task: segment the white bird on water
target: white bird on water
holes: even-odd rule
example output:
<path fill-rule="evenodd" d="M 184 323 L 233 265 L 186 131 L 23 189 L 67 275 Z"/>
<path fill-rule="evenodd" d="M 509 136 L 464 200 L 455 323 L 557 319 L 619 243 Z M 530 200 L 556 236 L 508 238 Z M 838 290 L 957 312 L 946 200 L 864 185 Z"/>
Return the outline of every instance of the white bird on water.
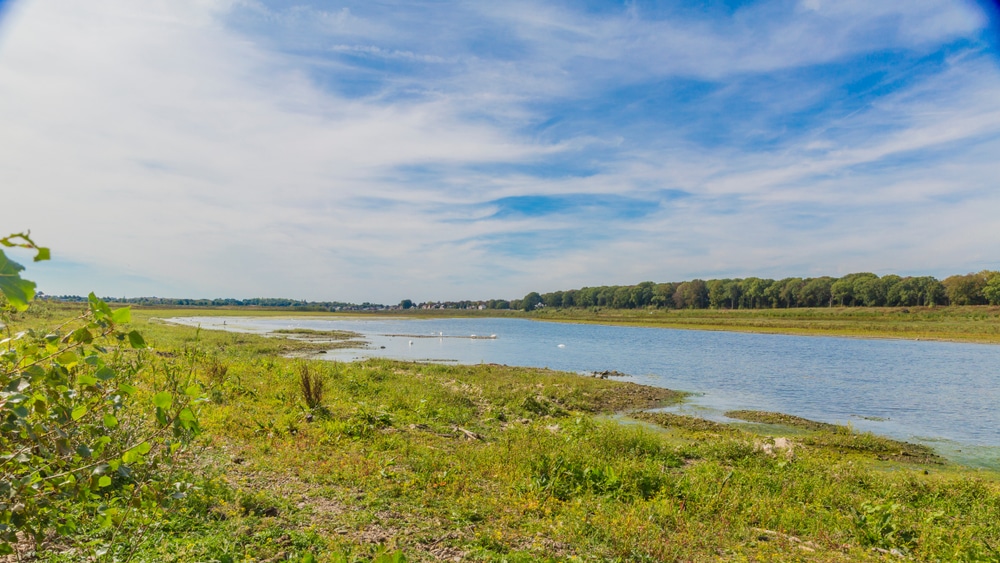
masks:
<path fill-rule="evenodd" d="M 411 346 L 413 345 L 413 341 L 411 339 L 409 342 L 410 347 Z"/>
<path fill-rule="evenodd" d="M 558 344 L 557 347 L 560 348 L 565 348 L 565 344 Z"/>

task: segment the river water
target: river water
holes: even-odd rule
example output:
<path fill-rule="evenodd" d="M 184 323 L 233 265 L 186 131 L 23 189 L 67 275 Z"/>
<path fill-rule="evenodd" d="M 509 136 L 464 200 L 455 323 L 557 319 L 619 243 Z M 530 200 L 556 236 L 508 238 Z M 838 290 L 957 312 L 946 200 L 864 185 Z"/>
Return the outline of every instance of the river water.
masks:
<path fill-rule="evenodd" d="M 931 445 L 946 456 L 974 465 L 1000 466 L 1000 346 L 926 341 L 818 337 L 539 322 L 522 319 L 481 318 L 437 319 L 366 319 L 192 317 L 172 320 L 204 328 L 256 332 L 293 328 L 354 331 L 363 334 L 371 348 L 329 351 L 324 358 L 345 361 L 369 357 L 470 364 L 494 363 L 582 372 L 614 370 L 628 374 L 629 381 L 694 393 L 690 400 L 672 410 L 723 421 L 725 410 L 746 409 L 777 411 Z"/>

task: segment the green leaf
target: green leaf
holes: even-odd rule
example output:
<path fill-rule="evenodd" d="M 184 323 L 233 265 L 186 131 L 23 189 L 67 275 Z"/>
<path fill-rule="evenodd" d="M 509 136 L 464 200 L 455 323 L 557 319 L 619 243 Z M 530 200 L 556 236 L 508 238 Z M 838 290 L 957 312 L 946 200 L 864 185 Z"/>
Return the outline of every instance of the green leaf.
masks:
<path fill-rule="evenodd" d="M 113 415 L 109 413 L 104 415 L 103 420 L 104 425 L 108 428 L 113 428 L 117 426 L 118 422 L 117 418 Z"/>
<path fill-rule="evenodd" d="M 93 335 L 84 326 L 72 332 L 71 335 L 71 339 L 76 342 L 87 344 L 91 343 L 93 340 Z"/>
<path fill-rule="evenodd" d="M 112 483 L 112 479 L 108 476 L 104 475 L 106 476 L 101 476 L 98 481 L 98 486 L 102 488 L 110 486 Z"/>
<path fill-rule="evenodd" d="M 147 345 L 139 332 L 134 330 L 130 332 L 129 331 L 128 336 L 130 344 L 134 349 L 142 349 L 147 347 Z"/>
<path fill-rule="evenodd" d="M 179 419 L 183 421 L 195 421 L 195 416 L 193 412 L 188 408 L 183 408 L 178 415 Z"/>
<path fill-rule="evenodd" d="M 193 384 L 185 389 L 185 395 L 193 398 L 197 398 L 201 393 L 201 387 L 197 384 Z"/>
<path fill-rule="evenodd" d="M 153 402 L 156 407 L 164 409 L 168 409 L 172 405 L 173 397 L 169 392 L 163 391 L 156 394 L 153 398 Z"/>
<path fill-rule="evenodd" d="M 50 249 L 46 247 L 37 247 L 37 252 L 33 260 L 36 262 L 50 260 L 51 256 L 50 255 Z"/>
<path fill-rule="evenodd" d="M 151 449 L 151 444 L 148 442 L 141 442 L 136 448 L 137 452 L 142 455 L 148 454 Z"/>
<path fill-rule="evenodd" d="M 129 384 L 125 383 L 121 383 L 118 388 L 120 392 L 130 395 L 135 394 L 138 390 L 138 388 Z"/>
<path fill-rule="evenodd" d="M 66 351 L 61 354 L 55 358 L 56 362 L 64 366 L 69 366 L 78 363 L 79 359 L 77 355 L 72 351 Z"/>
<path fill-rule="evenodd" d="M 118 324 L 127 323 L 131 323 L 131 316 L 129 307 L 122 307 L 113 311 L 111 316 L 113 322 Z"/>
<path fill-rule="evenodd" d="M 122 455 L 122 461 L 126 464 L 130 464 L 135 462 L 139 459 L 139 455 L 135 448 L 128 450 Z"/>
<path fill-rule="evenodd" d="M 21 278 L 20 273 L 24 268 L 19 264 L 7 258 L 3 251 L 0 251 L 0 290 L 14 308 L 19 311 L 24 311 L 35 295 L 35 283 Z"/>
<path fill-rule="evenodd" d="M 71 413 L 71 417 L 75 422 L 84 416 L 88 410 L 86 405 L 79 405 L 73 409 Z"/>
<path fill-rule="evenodd" d="M 101 300 L 92 292 L 88 296 L 88 300 L 91 310 L 97 319 L 111 317 L 112 313 L 110 307 L 105 302 Z"/>
<path fill-rule="evenodd" d="M 96 378 L 102 381 L 106 381 L 111 379 L 115 377 L 115 372 L 111 369 L 107 367 L 102 367 L 95 372 Z"/>

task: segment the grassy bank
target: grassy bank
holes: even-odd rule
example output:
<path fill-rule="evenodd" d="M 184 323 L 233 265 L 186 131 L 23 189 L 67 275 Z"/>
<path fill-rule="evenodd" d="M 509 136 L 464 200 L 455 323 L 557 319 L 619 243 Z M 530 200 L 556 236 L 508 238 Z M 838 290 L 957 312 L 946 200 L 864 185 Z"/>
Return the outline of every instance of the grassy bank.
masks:
<path fill-rule="evenodd" d="M 153 361 L 195 374 L 208 398 L 198 414 L 204 429 L 201 446 L 185 461 L 195 487 L 173 503 L 166 519 L 153 525 L 140 540 L 136 561 L 384 561 L 659 561 L 776 560 L 849 561 L 914 560 L 997 561 L 1000 544 L 1000 483 L 995 473 L 958 467 L 920 447 L 773 413 L 731 413 L 748 422 L 728 425 L 688 417 L 633 411 L 682 399 L 670 391 L 552 371 L 491 365 L 439 366 L 378 360 L 348 364 L 288 358 L 324 344 L 304 339 L 218 332 L 162 323 L 155 313 L 135 312 L 134 323 L 153 347 Z M 304 377 L 323 386 L 315 408 L 309 408 L 300 386 Z M 79 557 L 53 544 L 42 553 L 46 561 L 75 561 Z M 56 319 L 63 311 L 42 308 L 27 323 Z"/>
<path fill-rule="evenodd" d="M 895 338 L 1000 344 L 1000 307 L 982 306 L 964 307 L 855 308 L 775 309 L 743 310 L 670 310 L 568 309 L 542 310 L 530 313 L 531 317 L 539 320 L 705 330 L 718 330 L 783 334 L 877 338 Z"/>

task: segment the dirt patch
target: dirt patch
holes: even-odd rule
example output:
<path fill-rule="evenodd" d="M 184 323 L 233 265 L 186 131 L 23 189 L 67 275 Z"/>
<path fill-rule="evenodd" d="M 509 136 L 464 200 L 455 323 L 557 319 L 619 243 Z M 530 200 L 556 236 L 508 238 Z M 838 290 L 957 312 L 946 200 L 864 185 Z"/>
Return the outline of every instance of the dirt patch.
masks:
<path fill-rule="evenodd" d="M 635 411 L 661 407 L 679 402 L 687 395 L 681 392 L 660 388 L 624 382 L 599 390 L 589 397 L 595 412 L 614 413 L 628 411 Z"/>
<path fill-rule="evenodd" d="M 664 412 L 639 412 L 629 415 L 634 418 L 661 426 L 667 428 L 678 428 L 691 431 L 702 432 L 711 432 L 718 433 L 727 432 L 733 430 L 729 426 L 719 423 L 696 417 Z"/>
<path fill-rule="evenodd" d="M 835 425 L 811 420 L 791 415 L 775 412 L 747 410 L 735 410 L 724 413 L 726 417 L 752 422 L 767 424 L 775 424 L 789 426 L 811 430 L 835 431 L 843 427 Z"/>

